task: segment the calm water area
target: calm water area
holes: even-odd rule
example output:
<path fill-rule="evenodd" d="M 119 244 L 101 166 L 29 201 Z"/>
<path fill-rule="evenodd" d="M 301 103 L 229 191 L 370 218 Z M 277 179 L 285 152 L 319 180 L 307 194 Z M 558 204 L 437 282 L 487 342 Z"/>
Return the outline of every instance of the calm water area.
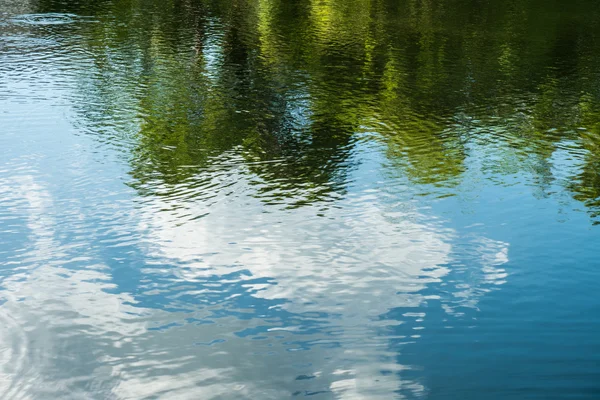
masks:
<path fill-rule="evenodd" d="M 600 399 L 600 5 L 583 0 L 0 0 L 0 399 L 191 399 L 357 399 L 496 400 Z"/>

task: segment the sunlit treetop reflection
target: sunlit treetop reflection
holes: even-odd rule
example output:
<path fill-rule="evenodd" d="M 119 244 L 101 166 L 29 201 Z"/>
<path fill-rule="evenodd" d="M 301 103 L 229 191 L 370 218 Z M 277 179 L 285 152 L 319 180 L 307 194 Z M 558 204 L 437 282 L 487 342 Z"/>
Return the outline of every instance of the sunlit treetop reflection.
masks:
<path fill-rule="evenodd" d="M 493 154 L 494 162 L 482 160 L 483 173 L 495 180 L 521 170 L 533 174 L 531 182 L 544 194 L 553 181 L 552 156 L 566 142 L 577 142 L 586 152 L 580 171 L 567 186 L 574 198 L 597 210 L 598 204 L 597 153 L 598 55 L 596 15 L 578 12 L 580 1 L 567 5 L 557 1 L 547 3 L 548 12 L 538 15 L 532 1 L 516 2 L 400 1 L 331 0 L 326 1 L 239 0 L 228 2 L 195 1 L 145 2 L 78 2 L 61 5 L 67 11 L 89 13 L 105 23 L 87 25 L 80 30 L 95 57 L 95 70 L 85 71 L 101 77 L 93 82 L 121 81 L 118 94 L 101 87 L 91 87 L 82 75 L 83 112 L 93 117 L 95 106 L 114 111 L 115 115 L 133 109 L 136 123 L 125 128 L 133 144 L 132 175 L 139 182 L 160 179 L 171 185 L 187 180 L 221 154 L 232 151 L 243 155 L 249 171 L 263 181 L 265 194 L 274 191 L 298 205 L 326 198 L 332 193 L 343 195 L 364 132 L 383 146 L 386 158 L 416 184 L 437 187 L 438 194 L 450 194 L 468 168 L 466 160 Z M 123 122 L 117 121 L 90 121 L 100 128 L 112 122 L 112 135 L 123 134 Z M 147 9 L 160 7 L 161 11 L 145 18 Z M 41 12 L 49 5 L 41 0 L 38 5 Z"/>

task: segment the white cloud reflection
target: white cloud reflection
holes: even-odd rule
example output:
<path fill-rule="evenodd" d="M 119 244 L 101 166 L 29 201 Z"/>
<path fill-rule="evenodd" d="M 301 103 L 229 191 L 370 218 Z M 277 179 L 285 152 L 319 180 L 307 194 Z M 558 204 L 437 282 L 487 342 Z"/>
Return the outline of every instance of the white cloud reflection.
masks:
<path fill-rule="evenodd" d="M 443 285 L 451 270 L 456 232 L 385 191 L 372 186 L 354 190 L 326 210 L 310 206 L 289 210 L 267 206 L 255 196 L 255 186 L 249 184 L 249 174 L 240 163 L 234 164 L 227 175 L 228 196 L 218 192 L 209 210 L 204 202 L 159 196 L 145 199 L 140 207 L 121 214 L 110 214 L 115 205 L 100 202 L 92 209 L 85 209 L 85 202 L 64 204 L 56 201 L 37 173 L 23 174 L 2 182 L 4 200 L 25 219 L 29 235 L 20 257 L 21 271 L 3 280 L 2 307 L 0 391 L 4 398 L 29 399 L 48 397 L 77 399 L 93 397 L 126 399 L 156 397 L 190 399 L 248 398 L 281 399 L 292 393 L 327 393 L 341 399 L 387 398 L 390 392 L 401 389 L 420 394 L 426 389 L 419 382 L 403 378 L 403 371 L 413 366 L 398 364 L 398 348 L 391 346 L 390 340 L 417 341 L 427 325 L 427 308 L 421 307 L 430 299 L 440 299 L 438 293 L 424 294 L 430 285 Z M 192 309 L 191 313 L 141 305 L 139 295 L 118 288 L 109 261 L 96 255 L 102 245 L 94 231 L 109 226 L 115 236 L 144 249 L 147 279 L 164 274 L 184 289 L 168 294 L 174 288 L 160 284 L 150 290 L 138 288 L 143 297 L 166 291 L 169 302 Z M 479 296 L 507 279 L 502 267 L 508 258 L 508 244 L 476 236 L 469 240 L 469 277 L 453 283 L 452 298 L 441 299 L 443 309 L 456 316 L 466 307 L 476 308 Z M 232 314 L 247 311 L 226 301 L 244 295 L 247 306 L 266 301 L 291 316 L 281 319 L 252 312 L 246 320 Z M 187 316 L 204 319 L 220 308 L 226 314 L 208 324 L 181 323 Z M 402 316 L 415 324 L 412 329 L 398 330 L 406 321 L 385 315 L 396 308 L 412 310 Z M 239 281 L 236 291 L 219 293 L 231 279 Z M 202 302 L 209 290 L 218 299 L 211 307 Z M 87 232 L 64 242 L 64 232 Z M 306 327 L 307 320 L 317 321 L 316 328 Z M 259 333 L 248 336 L 239 333 L 254 329 Z M 191 296 L 192 300 L 178 300 L 178 294 Z M 184 286 L 204 281 L 201 286 Z M 153 329 L 174 324 L 170 329 Z"/>
<path fill-rule="evenodd" d="M 351 190 L 350 194 L 325 211 L 316 207 L 305 207 L 289 210 L 269 208 L 255 197 L 241 160 L 229 175 L 228 189 L 236 195 L 224 197 L 207 211 L 201 202 L 182 201 L 185 207 L 166 212 L 156 212 L 174 207 L 161 196 L 145 203 L 144 230 L 148 231 L 149 257 L 182 267 L 174 271 L 182 281 L 192 282 L 201 279 L 224 276 L 235 271 L 249 270 L 248 280 L 264 279 L 259 283 L 247 283 L 246 288 L 257 298 L 285 301 L 281 308 L 299 315 L 307 313 L 327 313 L 327 327 L 322 331 L 336 331 L 336 347 L 310 352 L 305 361 L 312 364 L 311 375 L 328 384 L 328 389 L 341 399 L 389 398 L 389 393 L 401 389 L 419 393 L 425 388 L 417 382 L 402 380 L 402 369 L 411 368 L 397 363 L 398 352 L 390 349 L 389 340 L 397 338 L 389 332 L 403 321 L 385 318 L 386 313 L 396 308 L 419 308 L 429 299 L 440 299 L 438 294 L 421 294 L 431 284 L 443 284 L 454 258 L 452 244 L 458 233 L 445 227 L 443 223 L 395 200 L 395 195 L 371 185 L 363 190 Z M 465 308 L 476 308 L 479 296 L 490 290 L 490 286 L 505 283 L 506 273 L 501 267 L 508 259 L 508 244 L 475 236 L 469 242 L 469 279 L 453 284 L 451 299 L 441 299 L 443 308 L 448 314 L 460 315 Z M 402 336 L 407 341 L 417 341 L 426 324 L 415 327 L 412 335 Z M 295 326 L 286 326 L 284 320 L 282 326 L 270 332 L 295 331 Z M 331 338 L 316 333 L 310 340 L 328 342 Z M 303 356 L 297 355 L 288 362 L 299 362 Z M 423 311 L 416 322 L 428 319 Z M 228 344 L 218 345 L 226 349 Z"/>

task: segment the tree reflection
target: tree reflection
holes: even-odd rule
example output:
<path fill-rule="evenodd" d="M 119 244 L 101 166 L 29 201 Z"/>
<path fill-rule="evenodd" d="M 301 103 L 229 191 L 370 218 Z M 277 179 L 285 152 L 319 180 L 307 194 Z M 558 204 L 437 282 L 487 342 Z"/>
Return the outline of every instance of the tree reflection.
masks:
<path fill-rule="evenodd" d="M 103 23 L 80 28 L 95 63 L 92 79 L 82 79 L 83 113 L 94 115 L 94 107 L 102 107 L 104 115 L 133 109 L 135 146 L 132 159 L 132 175 L 140 188 L 157 179 L 170 186 L 184 182 L 225 152 L 241 154 L 250 173 L 260 177 L 267 201 L 274 191 L 296 206 L 344 193 L 362 133 L 370 133 L 385 147 L 384 155 L 416 184 L 431 185 L 447 189 L 458 183 L 467 169 L 465 160 L 494 152 L 496 161 L 483 163 L 484 172 L 500 180 L 502 175 L 526 170 L 543 195 L 554 183 L 552 157 L 565 141 L 574 141 L 586 151 L 581 170 L 566 187 L 596 215 L 599 205 L 597 128 L 598 92 L 598 26 L 584 1 L 566 5 L 556 1 L 545 4 L 543 13 L 537 1 L 493 2 L 352 0 L 301 1 L 261 0 L 144 2 L 121 1 L 60 3 L 37 1 L 39 11 L 49 10 L 92 14 Z M 124 129 L 125 122 L 116 120 L 112 134 Z M 93 84 L 118 86 L 118 94 Z M 107 124 L 106 115 L 97 124 Z"/>

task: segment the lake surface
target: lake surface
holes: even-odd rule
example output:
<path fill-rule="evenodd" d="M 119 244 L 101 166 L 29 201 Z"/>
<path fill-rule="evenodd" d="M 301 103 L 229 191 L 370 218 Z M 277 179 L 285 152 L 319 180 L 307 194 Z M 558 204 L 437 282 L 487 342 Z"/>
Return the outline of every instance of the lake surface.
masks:
<path fill-rule="evenodd" d="M 0 395 L 2 399 L 472 399 L 600 399 L 600 9 L 596 1 L 524 0 L 0 0 Z"/>

